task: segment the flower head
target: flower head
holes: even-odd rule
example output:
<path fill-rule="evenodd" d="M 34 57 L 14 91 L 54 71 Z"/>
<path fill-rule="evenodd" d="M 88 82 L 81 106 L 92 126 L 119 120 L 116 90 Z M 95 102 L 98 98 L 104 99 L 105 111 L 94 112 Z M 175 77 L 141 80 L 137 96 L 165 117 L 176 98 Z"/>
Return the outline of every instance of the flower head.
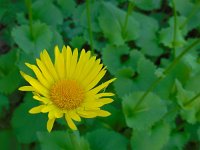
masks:
<path fill-rule="evenodd" d="M 105 117 L 110 115 L 109 111 L 102 110 L 100 107 L 113 101 L 113 99 L 108 97 L 115 95 L 113 93 L 109 93 L 101 92 L 102 89 L 106 88 L 109 84 L 115 80 L 115 78 L 108 81 L 99 85 L 96 84 L 102 79 L 106 72 L 106 68 L 100 63 L 100 59 L 96 59 L 96 56 L 91 56 L 91 52 L 89 51 L 82 50 L 78 58 L 78 49 L 76 49 L 72 52 L 71 48 L 69 46 L 63 47 L 61 53 L 57 45 L 55 48 L 55 60 L 53 64 L 50 57 L 47 51 L 45 49 L 40 55 L 40 59 L 36 59 L 37 65 L 33 65 L 28 63 L 24 63 L 35 73 L 35 77 L 30 76 L 21 71 L 20 73 L 23 77 L 30 85 L 20 87 L 19 90 L 24 91 L 33 91 L 33 99 L 40 101 L 40 105 L 31 109 L 29 113 L 33 114 L 38 113 L 48 113 L 47 131 L 51 131 L 56 118 L 60 118 L 64 116 L 70 128 L 77 131 L 77 128 L 73 121 L 81 121 L 81 117 L 86 118 L 93 118 L 98 116 Z"/>

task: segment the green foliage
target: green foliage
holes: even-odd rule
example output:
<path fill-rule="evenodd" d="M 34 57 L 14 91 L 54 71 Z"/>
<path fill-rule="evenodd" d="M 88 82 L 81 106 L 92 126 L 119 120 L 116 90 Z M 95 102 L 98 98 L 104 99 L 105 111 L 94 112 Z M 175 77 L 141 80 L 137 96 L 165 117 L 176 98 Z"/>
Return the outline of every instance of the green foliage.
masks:
<path fill-rule="evenodd" d="M 134 0 L 136 1 L 130 0 L 131 2 L 135 2 L 135 5 L 140 8 L 144 10 L 151 10 L 160 8 L 161 4 L 162 1 L 160 0 Z"/>
<path fill-rule="evenodd" d="M 176 29 L 174 27 L 174 17 L 169 19 L 169 27 L 163 28 L 161 29 L 160 34 L 160 42 L 166 46 L 172 48 L 173 48 L 175 44 L 176 47 L 182 47 L 186 44 L 185 37 L 184 39 L 185 34 L 186 34 L 184 29 L 180 29 L 181 23 L 185 21 L 185 18 L 183 17 L 177 18 L 177 22 L 178 22 L 176 26 Z M 176 30 L 176 34 L 175 41 L 174 40 L 174 34 L 175 30 Z"/>
<path fill-rule="evenodd" d="M 102 58 L 104 62 L 108 67 L 109 71 L 113 74 L 117 74 L 116 73 L 118 70 L 119 69 L 121 68 L 121 57 L 129 52 L 129 50 L 128 46 L 125 45 L 117 47 L 111 45 L 107 45 L 103 50 L 103 58 Z M 115 55 L 112 54 L 115 53 Z"/>
<path fill-rule="evenodd" d="M 115 7 L 113 4 L 109 3 L 103 3 L 101 7 L 102 11 L 98 19 L 99 20 L 99 24 L 103 32 L 105 37 L 109 39 L 110 43 L 111 43 L 117 46 L 123 45 L 125 41 L 134 40 L 138 37 L 138 30 L 139 26 L 137 21 L 132 17 L 130 15 L 129 20 L 127 27 L 124 31 L 124 22 L 126 14 L 125 12 Z"/>
<path fill-rule="evenodd" d="M 9 53 L 0 56 L 0 93 L 9 94 L 16 90 L 20 83 L 20 79 L 19 70 L 15 64 L 17 59 L 17 51 L 13 49 Z M 8 61 L 9 60 L 11 61 Z"/>
<path fill-rule="evenodd" d="M 48 0 L 45 0 L 41 1 L 35 1 L 37 2 L 33 3 L 32 7 L 33 11 L 33 19 L 35 20 L 39 20 L 53 26 L 61 25 L 63 22 L 63 16 L 60 10 L 60 9 L 57 8 L 53 3 L 49 3 L 49 1 Z M 41 33 L 41 35 L 45 33 L 49 33 L 49 31 L 43 31 L 43 33 Z M 38 39 L 37 37 L 34 39 Z M 40 27 L 35 27 L 38 28 Z M 45 29 L 44 26 L 43 28 Z M 38 31 L 33 31 L 36 32 Z"/>
<path fill-rule="evenodd" d="M 89 0 L 85 1 L 65 0 L 36 0 L 16 1 L 0 0 L 0 123 L 0 149 L 7 150 L 11 149 L 52 150 L 58 149 L 93 150 L 117 149 L 122 150 L 128 149 L 139 150 L 195 150 L 200 149 L 200 130 L 199 126 L 200 118 L 200 57 L 200 42 L 195 43 L 200 37 L 200 2 L 196 0 L 168 0 L 164 1 L 158 0 Z M 55 44 L 62 48 L 63 44 L 79 49 L 94 50 L 93 54 L 100 58 L 108 70 L 105 77 L 101 82 L 114 77 L 118 79 L 106 91 L 115 93 L 114 102 L 103 108 L 113 114 L 107 118 L 83 119 L 78 125 L 79 132 L 67 131 L 65 118 L 57 120 L 51 133 L 46 132 L 47 115 L 43 114 L 32 115 L 28 113 L 29 109 L 35 106 L 40 102 L 33 100 L 31 92 L 26 93 L 16 90 L 22 85 L 27 85 L 20 75 L 20 70 L 30 74 L 34 73 L 24 65 L 25 61 L 35 65 L 35 60 L 43 49 L 47 49 L 52 59 Z"/>
<path fill-rule="evenodd" d="M 97 129 L 97 130 L 87 133 L 86 138 L 87 136 L 88 141 L 90 142 L 90 146 L 91 150 L 108 150 L 112 149 L 119 150 L 126 150 L 127 146 L 127 139 L 121 135 L 113 131 L 111 131 L 104 129 Z"/>
<path fill-rule="evenodd" d="M 143 130 L 148 128 L 155 124 L 156 122 L 160 120 L 167 111 L 165 103 L 157 96 L 155 94 L 151 93 L 141 102 L 140 101 L 140 97 L 145 93 L 141 92 L 133 92 L 131 95 L 124 97 L 122 104 L 123 104 L 123 108 L 126 119 L 127 125 L 131 128 L 133 128 L 139 130 Z"/>
<path fill-rule="evenodd" d="M 159 27 L 158 25 L 158 21 L 155 19 L 151 17 L 149 17 L 140 13 L 134 13 L 133 15 L 139 23 L 140 25 L 139 35 L 140 35 L 138 39 L 137 38 L 136 43 L 140 48 L 141 46 L 141 51 L 145 54 L 152 56 L 158 56 L 163 52 L 162 47 L 161 49 L 157 40 L 157 32 Z"/>
<path fill-rule="evenodd" d="M 44 115 L 40 114 L 36 115 L 32 115 L 27 112 L 33 107 L 38 105 L 36 101 L 32 99 L 32 95 L 31 94 L 27 94 L 24 98 L 24 102 L 19 106 L 15 110 L 12 119 L 12 125 L 14 132 L 16 135 L 18 140 L 22 143 L 29 143 L 33 142 L 37 140 L 37 135 L 35 134 L 39 131 L 46 131 L 46 122 L 47 120 Z"/>
<path fill-rule="evenodd" d="M 1 95 L 0 93 L 0 116 L 3 116 L 3 114 L 5 111 L 6 110 L 7 110 L 9 106 L 9 102 L 8 98 L 4 95 Z"/>
<path fill-rule="evenodd" d="M 175 133 L 172 133 L 169 139 L 168 144 L 167 143 L 164 147 L 164 150 L 170 150 L 168 149 L 176 150 L 174 149 L 178 150 L 182 150 L 184 147 L 189 138 L 189 134 L 187 133 L 179 133 L 173 132 Z"/>
<path fill-rule="evenodd" d="M 131 145 L 133 150 L 147 150 L 151 149 L 154 150 L 158 150 L 162 149 L 167 142 L 169 138 L 170 132 L 170 126 L 166 124 L 162 123 L 159 123 L 152 127 L 151 129 L 143 130 L 137 131 L 139 130 L 133 131 L 131 141 Z"/>
<path fill-rule="evenodd" d="M 199 117 L 200 111 L 200 104 L 199 97 L 197 97 L 197 98 L 193 100 L 193 98 L 195 95 L 195 93 L 194 92 L 185 90 L 180 83 L 180 82 L 177 81 L 176 83 L 177 87 L 177 99 L 179 104 L 182 108 L 181 114 L 184 119 L 188 121 L 188 122 L 193 124 L 197 122 L 198 121 L 200 121 L 200 115 Z"/>
<path fill-rule="evenodd" d="M 19 27 L 14 28 L 12 32 L 12 35 L 15 41 L 19 46 L 25 53 L 30 53 L 35 55 L 36 56 L 38 55 L 40 51 L 46 48 L 48 48 L 50 47 L 50 43 L 52 39 L 53 34 L 49 27 L 45 24 L 43 23 L 37 22 L 33 24 L 33 27 L 32 32 L 30 29 L 28 25 L 24 25 Z"/>
<path fill-rule="evenodd" d="M 1 149 L 4 150 L 12 150 L 10 149 L 20 150 L 20 146 L 18 142 L 17 141 L 17 140 L 11 130 L 1 130 L 0 133 L 0 139 Z"/>
<path fill-rule="evenodd" d="M 81 137 L 77 134 L 79 133 L 72 133 L 64 131 L 55 131 L 51 133 L 52 134 L 45 132 L 38 132 L 37 134 L 38 138 L 41 143 L 41 149 L 44 150 L 51 150 L 60 149 L 79 150 L 79 149 L 86 150 L 90 150 L 89 147 L 89 145 L 86 139 L 83 138 L 85 137 Z"/>

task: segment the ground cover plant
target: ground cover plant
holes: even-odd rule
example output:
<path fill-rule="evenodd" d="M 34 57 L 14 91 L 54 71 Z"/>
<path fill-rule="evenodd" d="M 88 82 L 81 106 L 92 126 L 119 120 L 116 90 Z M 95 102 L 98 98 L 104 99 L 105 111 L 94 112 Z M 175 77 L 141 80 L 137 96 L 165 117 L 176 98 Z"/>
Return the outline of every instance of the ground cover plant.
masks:
<path fill-rule="evenodd" d="M 55 150 L 59 149 L 74 150 L 160 150 L 200 150 L 200 60 L 199 56 L 200 48 L 200 0 L 194 0 L 68 0 L 0 0 L 0 149 L 5 150 Z M 71 47 L 74 56 L 80 57 L 81 53 L 86 53 L 91 56 L 88 62 L 96 64 L 88 73 L 87 81 L 97 73 L 101 63 L 104 70 L 96 82 L 100 81 L 97 85 L 99 94 L 95 93 L 95 97 L 112 96 L 112 98 L 105 98 L 102 103 L 92 101 L 87 105 L 96 110 L 96 114 L 88 113 L 84 115 L 77 111 L 70 117 L 60 117 L 70 112 L 60 113 L 60 111 L 51 113 L 58 119 L 49 117 L 47 113 L 30 114 L 42 111 L 31 108 L 47 103 L 37 101 L 33 96 L 41 96 L 42 87 L 35 88 L 27 77 L 24 73 L 39 80 L 37 70 L 31 65 L 37 65 L 37 59 L 45 60 L 50 58 L 60 78 L 65 75 L 62 71 L 62 61 L 68 61 L 62 50 L 64 45 Z M 72 105 L 62 104 L 60 108 L 71 109 Z M 74 84 L 70 79 L 70 83 L 65 81 L 63 85 Z M 33 87 L 21 88 L 25 86 L 29 86 L 29 82 Z M 72 93 L 77 93 L 78 85 Z M 81 79 L 84 73 L 76 77 Z M 66 66 L 76 69 L 70 65 L 66 63 Z M 50 112 L 50 106 L 47 110 L 42 112 Z M 73 109 L 80 104 L 75 103 Z M 79 98 L 85 97 L 78 93 Z M 55 46 L 57 50 L 54 56 Z M 79 115 L 84 117 L 80 120 Z M 40 68 L 39 72 L 45 70 Z M 48 58 L 46 53 L 50 54 Z"/>

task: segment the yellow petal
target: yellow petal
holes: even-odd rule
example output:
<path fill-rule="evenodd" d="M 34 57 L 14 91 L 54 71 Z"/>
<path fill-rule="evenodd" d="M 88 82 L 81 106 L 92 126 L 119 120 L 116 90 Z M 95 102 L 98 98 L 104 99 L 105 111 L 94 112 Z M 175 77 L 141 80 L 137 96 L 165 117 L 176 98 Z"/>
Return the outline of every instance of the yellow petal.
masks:
<path fill-rule="evenodd" d="M 29 64 L 30 63 L 25 63 L 27 67 L 30 67 L 28 68 L 32 69 L 36 76 L 40 83 L 41 81 L 42 85 L 46 87 L 46 88 L 50 88 L 50 84 L 49 83 L 46 79 L 46 77 L 45 79 L 43 75 L 37 66 Z"/>
<path fill-rule="evenodd" d="M 49 105 L 45 107 L 41 110 L 42 113 L 46 113 L 49 112 L 55 108 L 55 106 L 51 105 Z"/>
<path fill-rule="evenodd" d="M 23 76 L 25 80 L 31 84 L 37 92 L 45 96 L 48 96 L 48 90 L 39 82 L 37 82 L 39 81 L 35 79 L 21 71 L 20 72 L 22 76 Z"/>
<path fill-rule="evenodd" d="M 69 65 L 71 65 L 72 53 L 71 49 L 68 45 L 67 47 L 66 54 L 65 58 L 66 56 L 66 77 L 68 77 L 70 73 L 71 66 Z"/>
<path fill-rule="evenodd" d="M 96 111 L 98 116 L 105 117 L 110 116 L 112 114 L 110 112 L 103 110 L 100 110 Z"/>
<path fill-rule="evenodd" d="M 89 61 L 91 53 L 89 50 L 86 54 L 84 48 L 81 52 L 79 60 L 77 64 L 76 71 L 75 69 L 74 77 L 73 78 L 78 80 L 81 74 L 84 70 L 83 69 L 86 64 L 87 61 Z"/>
<path fill-rule="evenodd" d="M 113 99 L 109 98 L 103 98 L 101 99 L 95 100 L 84 103 L 83 102 L 83 107 L 89 108 L 93 109 L 91 108 L 97 108 L 109 103 L 113 102 Z"/>
<path fill-rule="evenodd" d="M 85 109 L 92 108 L 97 108 L 102 106 L 102 103 L 98 102 L 93 100 L 94 101 L 87 102 L 82 104 L 81 106 L 85 108 Z"/>
<path fill-rule="evenodd" d="M 114 100 L 110 98 L 102 98 L 98 100 L 100 102 L 104 104 L 112 103 Z"/>
<path fill-rule="evenodd" d="M 91 94 L 96 94 L 101 90 L 105 88 L 112 82 L 115 80 L 116 80 L 116 78 L 112 78 L 114 79 L 111 79 L 100 85 L 89 91 L 87 91 Z"/>
<path fill-rule="evenodd" d="M 45 104 L 50 103 L 50 100 L 48 98 L 42 97 L 38 95 L 34 95 L 33 98 L 44 103 Z"/>
<path fill-rule="evenodd" d="M 77 111 L 80 116 L 86 118 L 93 118 L 97 116 L 97 114 L 93 111 L 79 110 Z"/>
<path fill-rule="evenodd" d="M 42 112 L 40 111 L 46 106 L 43 105 L 39 105 L 41 106 L 34 107 L 28 111 L 30 112 L 28 113 L 35 114 Z"/>
<path fill-rule="evenodd" d="M 55 118 L 55 114 L 53 113 L 56 111 L 52 110 L 50 112 L 49 110 L 48 117 L 50 119 L 51 119 Z"/>
<path fill-rule="evenodd" d="M 69 111 L 69 114 L 73 120 L 78 121 L 80 122 L 81 120 L 80 116 L 77 114 L 75 110 L 71 110 L 73 111 Z"/>
<path fill-rule="evenodd" d="M 68 78 L 71 78 L 73 75 L 77 65 L 78 55 L 78 49 L 76 48 L 73 52 L 73 54 L 71 60 L 70 70 Z"/>
<path fill-rule="evenodd" d="M 72 120 L 69 114 L 67 112 L 65 115 L 65 118 L 69 126 L 72 130 L 77 130 L 77 128 L 73 121 Z"/>
<path fill-rule="evenodd" d="M 106 72 L 106 70 L 101 70 L 100 72 L 92 82 L 87 86 L 86 91 L 90 90 L 91 89 L 96 85 L 98 84 L 101 79 L 102 79 Z"/>
<path fill-rule="evenodd" d="M 54 113 L 56 118 L 59 118 L 63 117 L 63 112 L 61 110 L 57 109 L 55 109 L 55 113 Z"/>
<path fill-rule="evenodd" d="M 100 63 L 100 59 L 98 59 L 95 63 L 95 64 L 92 70 L 84 80 L 82 83 L 84 84 L 82 85 L 86 85 L 90 84 L 90 82 L 94 80 L 99 73 L 103 66 L 102 64 L 98 64 Z"/>
<path fill-rule="evenodd" d="M 96 56 L 93 56 L 90 60 L 86 62 L 85 66 L 83 67 L 83 71 L 80 75 L 79 80 L 81 81 L 86 78 L 86 77 L 93 68 L 95 64 Z"/>
<path fill-rule="evenodd" d="M 55 121 L 55 118 L 51 118 L 53 119 L 48 119 L 47 126 L 48 133 L 49 131 L 50 133 L 52 129 Z"/>
<path fill-rule="evenodd" d="M 56 46 L 55 49 L 55 68 L 58 74 L 60 79 L 64 79 L 65 75 L 65 67 L 64 58 L 63 54 L 60 53 L 58 46 Z"/>
<path fill-rule="evenodd" d="M 116 95 L 113 93 L 98 93 L 100 94 L 96 94 L 95 96 L 97 99 L 103 97 L 108 97 Z"/>
<path fill-rule="evenodd" d="M 41 54 L 40 56 L 41 60 L 46 67 L 47 69 L 51 74 L 54 79 L 54 80 L 58 80 L 58 76 L 56 72 L 55 68 L 47 51 L 45 49 Z"/>
<path fill-rule="evenodd" d="M 21 87 L 17 90 L 24 91 L 35 91 L 35 89 L 31 86 L 23 86 Z"/>
<path fill-rule="evenodd" d="M 52 76 L 46 67 L 43 63 L 43 62 L 38 59 L 36 59 L 36 62 L 38 66 L 42 72 L 42 73 L 46 79 L 47 79 L 50 84 L 51 84 L 55 81 L 54 80 Z"/>

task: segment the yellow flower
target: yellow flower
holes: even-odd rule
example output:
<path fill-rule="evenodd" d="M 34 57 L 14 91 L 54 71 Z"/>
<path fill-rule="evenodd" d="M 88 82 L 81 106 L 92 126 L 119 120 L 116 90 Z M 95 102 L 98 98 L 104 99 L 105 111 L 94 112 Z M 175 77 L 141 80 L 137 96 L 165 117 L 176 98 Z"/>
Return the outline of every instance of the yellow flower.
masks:
<path fill-rule="evenodd" d="M 33 91 L 33 99 L 40 101 L 40 105 L 29 110 L 29 113 L 33 114 L 38 113 L 48 113 L 47 131 L 51 132 L 54 122 L 56 118 L 60 118 L 64 116 L 70 128 L 77 131 L 77 128 L 73 121 L 81 121 L 81 117 L 86 118 L 93 118 L 98 116 L 105 117 L 111 114 L 107 111 L 100 109 L 100 107 L 113 101 L 113 99 L 107 97 L 113 96 L 113 93 L 109 93 L 101 92 L 102 89 L 106 88 L 109 84 L 115 80 L 115 78 L 108 81 L 99 85 L 96 84 L 102 79 L 106 72 L 105 68 L 95 56 L 91 56 L 91 52 L 89 51 L 82 50 L 80 55 L 78 58 L 78 49 L 76 49 L 72 52 L 69 46 L 63 48 L 61 53 L 56 45 L 55 50 L 55 60 L 53 64 L 49 55 L 45 49 L 40 55 L 40 59 L 36 59 L 37 65 L 33 65 L 28 63 L 24 63 L 35 73 L 36 79 L 30 76 L 21 71 L 20 73 L 27 82 L 29 82 L 30 86 L 23 86 L 18 89 L 24 91 Z"/>

